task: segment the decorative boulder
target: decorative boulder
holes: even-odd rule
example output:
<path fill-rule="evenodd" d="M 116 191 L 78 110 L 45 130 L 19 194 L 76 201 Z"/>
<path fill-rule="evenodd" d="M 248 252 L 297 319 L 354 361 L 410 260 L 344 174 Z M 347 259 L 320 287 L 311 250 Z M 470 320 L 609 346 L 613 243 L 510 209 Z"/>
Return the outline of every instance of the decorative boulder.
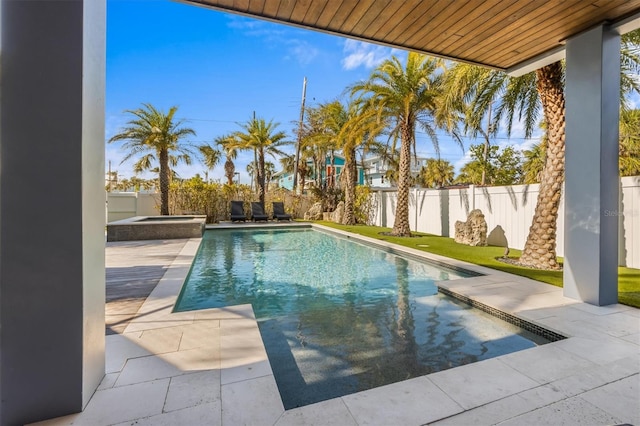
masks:
<path fill-rule="evenodd" d="M 304 220 L 321 220 L 323 217 L 323 211 L 321 203 L 318 202 L 313 204 L 310 209 L 306 212 L 304 216 Z"/>
<path fill-rule="evenodd" d="M 480 209 L 474 209 L 469 214 L 466 222 L 456 221 L 455 226 L 455 242 L 462 244 L 473 246 L 487 246 L 487 224 Z"/>
<path fill-rule="evenodd" d="M 331 214 L 331 221 L 341 224 L 343 220 L 344 212 L 345 208 L 344 207 L 344 202 L 340 201 L 336 207 L 336 208 Z"/>

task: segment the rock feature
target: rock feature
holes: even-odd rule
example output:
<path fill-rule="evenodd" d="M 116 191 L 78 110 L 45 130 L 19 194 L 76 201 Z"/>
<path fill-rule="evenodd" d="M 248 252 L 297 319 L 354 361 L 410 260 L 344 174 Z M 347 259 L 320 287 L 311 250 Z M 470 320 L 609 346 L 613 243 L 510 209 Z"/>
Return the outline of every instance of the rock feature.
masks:
<path fill-rule="evenodd" d="M 310 209 L 306 212 L 304 216 L 304 220 L 321 220 L 323 217 L 323 211 L 321 203 L 317 202 L 312 205 Z"/>
<path fill-rule="evenodd" d="M 343 201 L 340 201 L 336 207 L 336 208 L 331 214 L 331 221 L 337 223 L 341 224 L 343 220 L 345 208 L 344 203 Z"/>
<path fill-rule="evenodd" d="M 474 209 L 469 214 L 466 222 L 456 221 L 455 226 L 455 242 L 462 244 L 473 246 L 487 246 L 487 225 L 483 213 L 478 209 Z"/>

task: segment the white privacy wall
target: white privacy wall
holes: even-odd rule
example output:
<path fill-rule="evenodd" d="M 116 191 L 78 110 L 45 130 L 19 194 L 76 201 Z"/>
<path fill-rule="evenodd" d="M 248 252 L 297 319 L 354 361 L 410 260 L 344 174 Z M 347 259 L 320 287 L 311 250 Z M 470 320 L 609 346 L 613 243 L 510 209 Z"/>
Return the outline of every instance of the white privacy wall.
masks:
<path fill-rule="evenodd" d="M 154 216 L 159 214 L 160 194 L 130 192 L 112 193 L 107 192 L 107 223 L 136 216 Z"/>
<path fill-rule="evenodd" d="M 620 210 L 616 214 L 621 215 L 620 219 L 619 234 L 619 257 L 620 265 L 636 268 L 640 268 L 640 176 L 622 178 L 620 202 Z"/>
<path fill-rule="evenodd" d="M 485 216 L 488 227 L 488 241 L 490 245 L 503 246 L 520 249 L 524 247 L 534 213 L 538 194 L 539 184 L 496 187 L 471 187 L 464 189 L 434 190 L 426 189 L 412 189 L 410 195 L 410 224 L 413 231 L 430 233 L 436 235 L 454 237 L 455 221 L 465 221 L 469 212 L 475 208 L 480 209 Z M 610 213 L 619 217 L 620 222 L 619 239 L 619 265 L 640 268 L 640 176 L 621 178 L 620 210 Z M 393 227 L 397 195 L 395 190 L 384 190 L 374 191 L 376 211 L 373 217 L 373 224 L 386 227 Z M 561 199 L 557 227 L 557 255 L 564 256 L 564 199 Z"/>

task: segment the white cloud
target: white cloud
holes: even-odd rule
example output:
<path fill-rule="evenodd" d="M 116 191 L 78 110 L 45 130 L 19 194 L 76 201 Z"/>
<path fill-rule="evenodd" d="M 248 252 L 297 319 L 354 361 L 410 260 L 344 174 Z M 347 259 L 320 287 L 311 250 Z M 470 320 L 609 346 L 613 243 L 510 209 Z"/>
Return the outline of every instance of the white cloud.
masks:
<path fill-rule="evenodd" d="M 286 41 L 289 46 L 288 51 L 289 55 L 284 58 L 288 59 L 292 58 L 298 62 L 302 65 L 307 65 L 313 61 L 319 54 L 319 50 L 306 41 L 302 40 L 294 39 Z"/>
<path fill-rule="evenodd" d="M 631 93 L 631 94 L 627 96 L 627 105 L 632 109 L 637 109 L 640 105 L 640 95 L 634 92 Z"/>
<path fill-rule="evenodd" d="M 386 59 L 390 58 L 393 54 L 400 51 L 386 47 L 349 39 L 345 40 L 343 51 L 346 56 L 341 60 L 343 69 L 350 70 L 363 66 L 368 69 L 376 67 Z"/>
<path fill-rule="evenodd" d="M 455 160 L 454 167 L 456 174 L 458 174 L 463 166 L 472 160 L 470 150 L 466 150 L 463 156 L 456 161 Z"/>
<path fill-rule="evenodd" d="M 258 38 L 270 49 L 277 49 L 284 45 L 287 52 L 284 59 L 296 61 L 302 65 L 308 65 L 320 54 L 320 50 L 307 41 L 294 36 L 300 33 L 297 31 L 285 28 L 276 24 L 242 17 L 230 16 L 227 26 L 242 32 L 244 36 Z"/>
<path fill-rule="evenodd" d="M 243 17 L 234 15 L 228 15 L 228 20 L 227 27 L 234 29 L 245 30 L 255 30 L 260 28 L 264 26 L 265 22 Z"/>

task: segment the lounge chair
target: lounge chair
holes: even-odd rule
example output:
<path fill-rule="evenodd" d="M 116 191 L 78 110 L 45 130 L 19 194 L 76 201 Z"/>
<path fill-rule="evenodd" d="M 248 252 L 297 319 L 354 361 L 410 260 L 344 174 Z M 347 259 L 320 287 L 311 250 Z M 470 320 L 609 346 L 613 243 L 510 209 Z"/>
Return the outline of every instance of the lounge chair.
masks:
<path fill-rule="evenodd" d="M 231 213 L 230 218 L 232 222 L 237 221 L 246 221 L 247 219 L 246 214 L 245 216 L 244 210 L 243 201 L 231 201 Z"/>
<path fill-rule="evenodd" d="M 285 213 L 284 203 L 282 202 L 273 202 L 273 220 L 277 219 L 279 221 L 285 220 L 289 220 L 289 222 L 292 218 L 293 217 L 289 214 Z"/>
<path fill-rule="evenodd" d="M 259 202 L 251 202 L 252 216 L 253 217 L 251 217 L 253 221 L 268 221 L 268 215 L 265 213 L 263 204 Z"/>

